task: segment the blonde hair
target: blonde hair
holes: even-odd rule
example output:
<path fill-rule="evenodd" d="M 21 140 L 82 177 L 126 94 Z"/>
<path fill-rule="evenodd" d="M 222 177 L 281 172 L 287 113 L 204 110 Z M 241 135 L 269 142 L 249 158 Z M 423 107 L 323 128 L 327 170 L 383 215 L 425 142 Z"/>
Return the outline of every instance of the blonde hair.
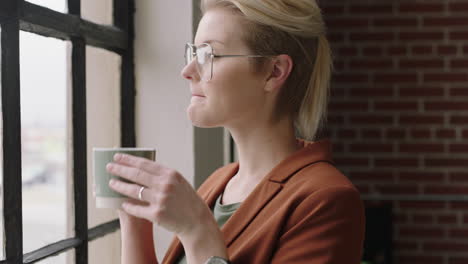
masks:
<path fill-rule="evenodd" d="M 244 17 L 244 29 L 248 29 L 243 32 L 244 41 L 254 54 L 288 54 L 293 59 L 293 69 L 285 84 L 282 88 L 278 97 L 277 106 L 275 110 L 275 117 L 279 119 L 286 114 L 292 116 L 297 136 L 307 140 L 313 140 L 317 135 L 319 129 L 325 120 L 329 93 L 329 86 L 332 68 L 332 62 L 330 46 L 325 34 L 325 27 L 320 9 L 314 0 L 201 0 L 201 10 L 203 14 L 212 8 L 219 7 L 226 8 Z M 267 59 L 252 59 L 253 69 L 257 72 L 262 71 Z"/>

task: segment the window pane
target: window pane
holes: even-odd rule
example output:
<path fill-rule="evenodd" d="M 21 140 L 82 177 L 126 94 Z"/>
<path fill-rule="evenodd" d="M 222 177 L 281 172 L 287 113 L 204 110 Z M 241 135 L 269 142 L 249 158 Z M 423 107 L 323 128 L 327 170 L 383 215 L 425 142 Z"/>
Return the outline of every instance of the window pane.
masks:
<path fill-rule="evenodd" d="M 109 25 L 113 23 L 113 0 L 98 0 L 100 1 L 92 0 L 81 0 L 81 9 L 82 17 L 87 20 L 100 24 L 105 24 Z"/>
<path fill-rule="evenodd" d="M 67 3 L 66 5 L 67 0 L 28 0 L 26 1 L 34 4 L 43 6 L 56 11 L 64 13 L 67 12 Z"/>
<path fill-rule="evenodd" d="M 26 253 L 67 237 L 67 181 L 67 159 L 66 122 L 67 110 L 66 103 L 67 73 L 66 42 L 21 31 L 20 39 L 21 101 L 22 157 L 23 215 L 23 252 Z"/>
<path fill-rule="evenodd" d="M 3 150 L 3 119 L 1 115 L 0 116 L 0 137 L 1 135 L 0 142 L 0 260 L 4 260 L 5 256 L 5 252 L 4 237 L 4 226 L 3 203 Z M 2 113 L 1 108 L 2 110 L 1 91 L 1 69 L 3 65 L 1 63 L 1 55 L 0 57 L 0 114 Z M 0 43 L 0 56 L 1 54 L 1 41 Z M 0 28 L 0 37 L 1 35 L 1 26 Z"/>

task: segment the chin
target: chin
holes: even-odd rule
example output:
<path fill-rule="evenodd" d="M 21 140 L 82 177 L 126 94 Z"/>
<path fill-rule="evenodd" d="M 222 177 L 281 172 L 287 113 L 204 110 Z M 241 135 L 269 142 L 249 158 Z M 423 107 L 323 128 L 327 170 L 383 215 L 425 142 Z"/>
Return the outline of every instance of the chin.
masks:
<path fill-rule="evenodd" d="M 189 107 L 187 110 L 187 115 L 188 119 L 192 122 L 192 125 L 201 128 L 208 128 L 219 127 L 219 125 L 215 122 L 214 122 L 202 114 L 191 110 Z"/>

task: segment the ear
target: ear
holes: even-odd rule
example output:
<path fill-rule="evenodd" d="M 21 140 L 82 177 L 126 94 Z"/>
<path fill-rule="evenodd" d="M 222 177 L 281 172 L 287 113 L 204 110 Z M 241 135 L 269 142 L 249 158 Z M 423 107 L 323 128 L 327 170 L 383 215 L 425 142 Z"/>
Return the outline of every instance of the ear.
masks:
<path fill-rule="evenodd" d="M 290 56 L 285 54 L 281 54 L 272 59 L 271 67 L 270 68 L 269 75 L 266 81 L 265 90 L 269 92 L 275 91 L 279 91 L 279 90 L 283 85 L 289 76 L 292 70 L 293 66 L 293 62 Z"/>

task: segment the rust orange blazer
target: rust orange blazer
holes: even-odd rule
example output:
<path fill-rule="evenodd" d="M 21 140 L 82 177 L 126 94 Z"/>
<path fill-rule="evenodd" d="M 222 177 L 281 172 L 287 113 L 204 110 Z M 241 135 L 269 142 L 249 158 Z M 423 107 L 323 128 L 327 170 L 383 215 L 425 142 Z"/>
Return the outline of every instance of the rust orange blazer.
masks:
<path fill-rule="evenodd" d="M 224 235 L 230 261 L 235 264 L 264 263 L 352 264 L 360 264 L 364 237 L 365 220 L 363 204 L 355 187 L 344 175 L 332 165 L 329 139 L 315 142 L 306 142 L 299 140 L 303 147 L 280 163 L 262 180 L 221 229 Z M 230 178 L 236 174 L 239 164 L 233 163 L 216 170 L 199 188 L 198 193 L 212 209 L 216 199 L 223 191 Z M 163 262 L 164 264 L 175 263 L 183 251 L 181 243 L 175 238 L 168 250 Z"/>

